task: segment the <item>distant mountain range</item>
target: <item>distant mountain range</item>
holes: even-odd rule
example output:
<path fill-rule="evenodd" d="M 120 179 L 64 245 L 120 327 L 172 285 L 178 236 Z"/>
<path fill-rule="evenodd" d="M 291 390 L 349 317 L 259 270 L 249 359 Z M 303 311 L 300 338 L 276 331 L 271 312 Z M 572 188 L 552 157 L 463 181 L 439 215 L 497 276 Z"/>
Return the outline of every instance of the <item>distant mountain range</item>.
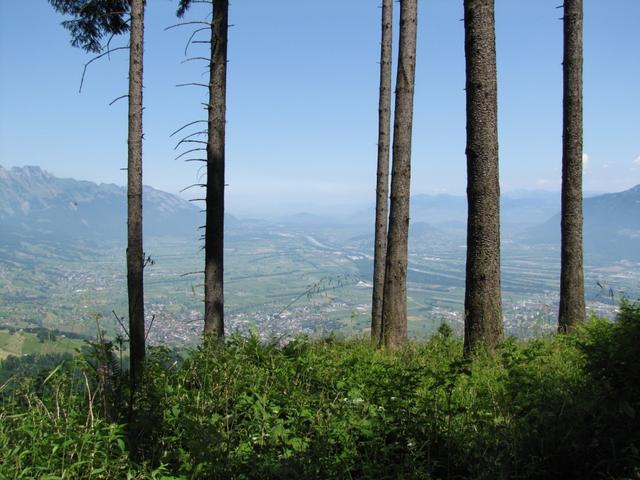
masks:
<path fill-rule="evenodd" d="M 608 259 L 624 259 L 640 261 L 640 184 L 624 192 L 604 194 L 590 198 L 586 198 L 583 205 L 584 221 L 584 237 L 585 253 L 595 258 Z M 519 240 L 532 243 L 560 244 L 560 214 L 558 213 L 542 224 L 526 231 L 519 235 Z"/>
<path fill-rule="evenodd" d="M 96 184 L 92 182 L 58 178 L 36 166 L 6 168 L 0 167 L 0 241 L 5 245 L 23 241 L 66 242 L 73 241 L 126 240 L 126 189 L 112 184 Z M 640 185 L 623 192 L 604 194 L 584 199 L 584 227 L 585 251 L 588 256 L 609 260 L 626 259 L 640 261 Z M 503 239 L 528 244 L 560 244 L 560 196 L 558 192 L 531 191 L 504 195 L 501 200 Z M 416 195 L 411 198 L 411 239 L 419 242 L 450 238 L 460 241 L 465 236 L 466 220 L 466 197 L 449 195 Z M 175 195 L 145 186 L 143 196 L 144 236 L 199 238 L 198 226 L 205 220 L 199 208 Z M 374 209 L 372 207 L 347 217 L 331 218 L 302 213 L 281 218 L 275 222 L 286 227 L 334 229 L 354 225 L 366 236 L 373 236 Z M 259 225 L 268 228 L 268 222 L 242 221 L 227 215 L 225 223 L 238 235 L 243 235 L 243 225 Z"/>
<path fill-rule="evenodd" d="M 501 222 L 503 229 L 503 233 L 508 235 L 542 223 L 560 210 L 560 192 L 539 191 L 528 191 L 501 195 Z M 467 201 L 466 196 L 459 195 L 441 194 L 432 195 L 426 194 L 418 194 L 411 197 L 410 213 L 411 221 L 418 223 L 426 223 L 445 230 L 455 230 L 466 229 L 467 207 Z M 373 205 L 367 209 L 356 213 L 349 220 L 356 223 L 363 222 L 369 224 L 373 223 L 375 212 Z"/>
<path fill-rule="evenodd" d="M 625 259 L 640 262 L 640 185 L 623 192 L 602 194 L 586 193 L 584 201 L 584 236 L 585 254 L 591 260 L 615 261 Z M 501 218 L 502 240 L 534 245 L 543 244 L 560 246 L 560 192 L 540 191 L 509 192 L 501 197 Z M 411 197 L 410 214 L 410 240 L 417 242 L 426 242 L 448 238 L 452 241 L 464 241 L 466 230 L 467 200 L 465 196 L 443 194 L 433 195 L 419 194 Z M 373 227 L 375 210 L 372 206 L 333 223 L 337 225 L 348 223 L 365 227 L 370 231 L 368 243 L 372 243 Z M 329 225 L 332 219 L 308 214 L 290 215 L 288 223 L 308 226 Z"/>
<path fill-rule="evenodd" d="M 584 244 L 585 254 L 591 261 L 602 260 L 607 261 L 624 259 L 640 262 L 640 184 L 630 189 L 622 192 L 595 195 L 584 199 L 583 207 L 584 221 Z M 539 244 L 560 245 L 560 192 L 532 191 L 518 194 L 506 194 L 501 197 L 501 217 L 502 239 L 533 245 Z M 412 224 L 418 227 L 409 235 L 424 235 L 427 224 L 433 226 L 434 233 L 447 233 L 458 236 L 463 235 L 466 229 L 466 197 L 446 195 L 416 195 L 411 198 L 411 216 Z"/>
<path fill-rule="evenodd" d="M 72 240 L 82 241 L 99 240 L 126 240 L 126 188 L 110 184 L 96 184 L 92 182 L 58 178 L 36 166 L 14 167 L 8 170 L 0 166 L 0 239 L 5 242 L 35 239 L 39 240 L 64 242 Z M 145 186 L 143 192 L 143 206 L 144 232 L 146 236 L 198 237 L 197 227 L 204 221 L 199 208 L 177 196 Z"/>

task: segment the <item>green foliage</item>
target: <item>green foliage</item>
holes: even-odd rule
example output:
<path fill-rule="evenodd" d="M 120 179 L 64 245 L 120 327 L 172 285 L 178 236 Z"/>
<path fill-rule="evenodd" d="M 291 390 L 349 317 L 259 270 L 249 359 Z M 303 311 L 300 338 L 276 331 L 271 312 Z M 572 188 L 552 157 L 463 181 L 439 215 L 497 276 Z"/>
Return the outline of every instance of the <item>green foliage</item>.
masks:
<path fill-rule="evenodd" d="M 41 372 L 37 377 L 27 378 L 14 377 L 12 388 L 5 384 L 0 399 L 2 403 L 0 414 L 0 478 L 55 478 L 66 479 L 87 478 L 102 479 L 125 478 L 161 478 L 164 466 L 154 470 L 130 463 L 126 444 L 124 427 L 107 419 L 100 399 L 104 393 L 95 381 L 89 379 L 91 368 L 81 356 L 73 360 L 65 360 L 52 370 Z"/>
<path fill-rule="evenodd" d="M 71 16 L 72 20 L 66 20 L 62 22 L 63 27 L 71 32 L 71 42 L 74 47 L 79 47 L 89 52 L 99 53 L 109 46 L 101 44 L 102 38 L 126 33 L 129 28 L 127 18 L 130 8 L 130 0 L 104 0 L 98 1 L 76 0 L 48 0 L 53 8 L 61 14 Z"/>
<path fill-rule="evenodd" d="M 608 470 L 621 471 L 631 471 L 640 477 L 640 300 L 633 303 L 623 301 L 616 323 L 612 324 L 602 320 L 595 319 L 585 326 L 578 339 L 577 346 L 586 356 L 585 372 L 588 376 L 590 385 L 599 385 L 594 395 L 594 405 L 589 413 L 593 431 L 593 441 L 588 446 L 590 454 L 601 462 Z"/>
<path fill-rule="evenodd" d="M 257 336 L 228 338 L 224 346 L 211 340 L 181 359 L 168 349 L 150 349 L 143 385 L 130 404 L 129 392 L 111 345 L 96 345 L 82 357 L 61 364 L 30 379 L 23 379 L 2 397 L 0 432 L 0 477 L 99 478 L 259 478 L 472 478 L 476 479 L 515 478 L 634 478 L 640 475 L 639 439 L 640 385 L 640 304 L 624 303 L 616 324 L 595 318 L 571 334 L 526 341 L 507 339 L 493 356 L 479 354 L 468 360 L 462 356 L 462 344 L 445 326 L 428 342 L 413 343 L 396 353 L 375 350 L 368 341 L 327 338 L 316 342 L 300 337 L 284 346 L 261 342 Z"/>

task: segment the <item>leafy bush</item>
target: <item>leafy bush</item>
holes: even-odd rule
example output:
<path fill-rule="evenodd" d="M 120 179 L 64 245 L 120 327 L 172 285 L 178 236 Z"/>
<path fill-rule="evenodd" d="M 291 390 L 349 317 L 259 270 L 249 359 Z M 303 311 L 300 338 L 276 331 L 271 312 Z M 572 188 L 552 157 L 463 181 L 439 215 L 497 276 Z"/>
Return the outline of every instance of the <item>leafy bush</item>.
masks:
<path fill-rule="evenodd" d="M 640 347 L 640 305 L 624 303 L 616 324 L 594 318 L 572 334 L 525 341 L 507 339 L 495 355 L 463 359 L 461 342 L 444 328 L 428 342 L 413 343 L 395 354 L 375 349 L 365 340 L 343 340 L 334 337 L 313 341 L 301 337 L 282 347 L 274 343 L 262 343 L 256 336 L 227 338 L 225 346 L 208 341 L 182 358 L 167 349 L 150 349 L 141 390 L 132 396 L 108 346 L 54 369 L 22 383 L 3 398 L 0 428 L 0 472 L 10 478 L 50 475 L 67 478 L 241 478 L 487 478 L 635 478 L 639 477 Z"/>
<path fill-rule="evenodd" d="M 86 478 L 103 479 L 126 478 L 160 478 L 163 468 L 153 470 L 130 464 L 125 441 L 125 430 L 123 426 L 104 419 L 104 410 L 100 410 L 98 398 L 101 394 L 96 383 L 92 386 L 87 375 L 88 365 L 80 357 L 74 362 L 63 362 L 45 376 L 41 375 L 36 378 L 14 379 L 16 383 L 8 394 L 4 392 L 0 414 L 0 478 L 56 478 L 67 479 Z"/>

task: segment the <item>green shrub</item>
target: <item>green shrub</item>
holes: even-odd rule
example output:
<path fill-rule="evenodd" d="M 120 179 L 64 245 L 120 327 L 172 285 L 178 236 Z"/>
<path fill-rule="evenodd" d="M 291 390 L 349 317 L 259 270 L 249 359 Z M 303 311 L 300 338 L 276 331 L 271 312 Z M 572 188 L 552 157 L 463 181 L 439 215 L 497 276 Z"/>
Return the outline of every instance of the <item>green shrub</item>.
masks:
<path fill-rule="evenodd" d="M 369 341 L 332 338 L 314 341 L 301 337 L 284 346 L 261 342 L 257 336 L 231 336 L 222 344 L 208 341 L 182 358 L 165 348 L 150 348 L 141 389 L 132 396 L 110 344 L 95 345 L 81 357 L 19 382 L 2 392 L 3 409 L 0 420 L 0 477 L 15 478 L 199 478 L 242 479 L 293 478 L 540 479 L 637 478 L 640 474 L 639 440 L 640 384 L 640 306 L 625 302 L 616 323 L 593 319 L 570 335 L 556 335 L 529 341 L 506 339 L 495 354 L 464 359 L 461 341 L 442 328 L 430 341 L 413 343 L 395 353 L 376 350 Z"/>

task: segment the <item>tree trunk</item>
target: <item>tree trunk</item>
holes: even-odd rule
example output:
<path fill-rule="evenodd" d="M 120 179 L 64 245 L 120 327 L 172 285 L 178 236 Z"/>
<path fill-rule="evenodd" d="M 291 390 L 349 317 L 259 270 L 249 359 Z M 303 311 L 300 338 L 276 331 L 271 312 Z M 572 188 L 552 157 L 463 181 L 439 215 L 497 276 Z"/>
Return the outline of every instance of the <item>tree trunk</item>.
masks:
<path fill-rule="evenodd" d="M 582 75 L 583 55 L 582 51 L 583 21 L 583 0 L 564 0 L 564 9 L 563 112 L 562 192 L 561 213 L 561 267 L 559 321 L 558 330 L 563 333 L 585 319 L 584 279 L 583 274 L 583 251 L 582 172 L 583 136 L 582 113 Z"/>
<path fill-rule="evenodd" d="M 143 246 L 142 213 L 142 119 L 143 103 L 142 99 L 143 77 L 144 0 L 131 0 L 131 7 L 129 70 L 128 123 L 128 213 L 127 277 L 129 312 L 130 367 L 131 384 L 135 387 L 140 376 L 145 353 L 145 330 L 143 276 L 144 259 Z"/>
<path fill-rule="evenodd" d="M 211 25 L 211 54 L 209 88 L 207 158 L 206 213 L 205 240 L 205 307 L 204 330 L 205 335 L 212 334 L 221 338 L 224 334 L 223 262 L 224 224 L 225 153 L 226 76 L 227 58 L 228 9 L 228 0 L 216 0 L 213 4 L 213 15 Z"/>
<path fill-rule="evenodd" d="M 400 0 L 400 31 L 394 119 L 393 156 L 389 225 L 385 269 L 382 330 L 384 345 L 390 348 L 397 348 L 407 341 L 407 316 L 406 281 L 408 258 L 409 207 L 410 191 L 412 123 L 415 74 L 417 22 L 417 0 Z"/>
<path fill-rule="evenodd" d="M 392 15 L 393 9 L 392 0 L 383 0 L 382 8 L 380 77 L 377 170 L 376 203 L 373 283 L 371 334 L 373 342 L 377 345 L 381 343 L 384 278 L 388 216 L 390 126 L 391 96 L 392 75 L 391 71 L 392 55 Z"/>
<path fill-rule="evenodd" d="M 500 221 L 497 116 L 497 90 L 494 0 L 464 0 L 465 51 L 466 62 L 467 194 L 468 204 L 464 347 L 466 355 L 479 346 L 492 352 L 503 333 L 500 279 Z"/>

